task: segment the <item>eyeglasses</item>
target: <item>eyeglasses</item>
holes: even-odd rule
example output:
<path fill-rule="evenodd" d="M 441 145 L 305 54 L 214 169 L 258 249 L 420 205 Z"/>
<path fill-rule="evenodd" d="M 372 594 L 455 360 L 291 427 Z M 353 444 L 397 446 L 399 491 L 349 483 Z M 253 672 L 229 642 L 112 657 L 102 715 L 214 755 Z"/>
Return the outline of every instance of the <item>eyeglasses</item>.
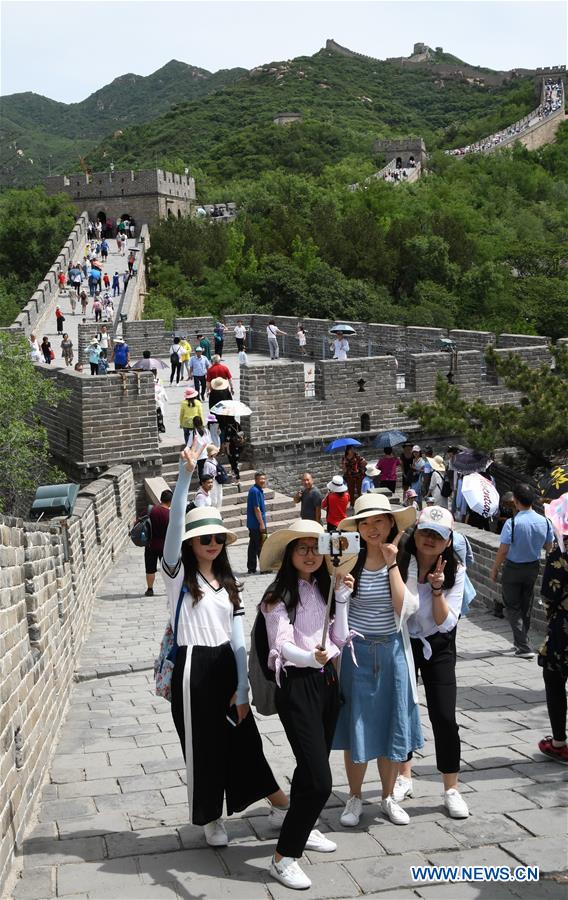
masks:
<path fill-rule="evenodd" d="M 310 552 L 315 556 L 320 554 L 317 545 L 314 547 L 312 546 L 300 545 L 295 548 L 298 555 L 303 556 L 307 556 Z"/>
<path fill-rule="evenodd" d="M 201 535 L 199 538 L 200 544 L 206 546 L 210 545 L 214 538 L 216 545 L 222 545 L 226 543 L 226 534 L 216 534 L 212 535 L 210 534 L 208 535 Z"/>

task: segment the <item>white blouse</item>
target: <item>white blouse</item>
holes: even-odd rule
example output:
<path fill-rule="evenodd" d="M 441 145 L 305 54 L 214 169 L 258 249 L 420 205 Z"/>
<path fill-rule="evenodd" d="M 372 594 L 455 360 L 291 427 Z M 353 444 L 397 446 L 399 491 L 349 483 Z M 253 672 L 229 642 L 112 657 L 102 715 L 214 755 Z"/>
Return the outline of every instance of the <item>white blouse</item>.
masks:
<path fill-rule="evenodd" d="M 214 589 L 198 571 L 198 584 L 204 595 L 194 606 L 192 597 L 186 591 L 180 612 L 178 627 L 177 642 L 179 646 L 218 646 L 231 640 L 233 619 L 234 615 L 245 615 L 241 600 L 241 608 L 235 611 L 225 588 Z M 180 559 L 173 576 L 169 574 L 169 570 L 164 562 L 162 566 L 172 626 L 174 626 L 176 610 L 180 592 L 184 579 L 184 569 Z"/>

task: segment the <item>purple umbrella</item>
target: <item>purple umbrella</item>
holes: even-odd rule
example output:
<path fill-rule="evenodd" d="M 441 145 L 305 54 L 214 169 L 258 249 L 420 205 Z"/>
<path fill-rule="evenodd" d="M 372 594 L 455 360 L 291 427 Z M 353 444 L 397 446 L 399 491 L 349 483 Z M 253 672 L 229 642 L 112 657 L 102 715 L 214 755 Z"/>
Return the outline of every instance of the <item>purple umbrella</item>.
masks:
<path fill-rule="evenodd" d="M 160 359 L 151 357 L 138 360 L 131 368 L 133 369 L 150 371 L 152 369 L 165 369 L 169 368 L 168 364 Z"/>

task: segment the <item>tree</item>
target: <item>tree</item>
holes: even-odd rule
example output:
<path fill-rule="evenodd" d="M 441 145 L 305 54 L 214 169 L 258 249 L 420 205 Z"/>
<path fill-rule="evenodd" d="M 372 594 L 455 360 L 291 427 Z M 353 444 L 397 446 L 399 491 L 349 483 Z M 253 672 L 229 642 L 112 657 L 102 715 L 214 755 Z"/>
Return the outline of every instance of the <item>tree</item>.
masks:
<path fill-rule="evenodd" d="M 490 406 L 482 400 L 469 401 L 463 398 L 458 387 L 449 384 L 443 376 L 438 375 L 434 403 L 412 403 L 405 410 L 407 414 L 418 421 L 428 432 L 460 435 L 470 447 L 489 453 L 498 447 L 515 446 L 525 451 L 530 469 L 550 465 L 568 450 L 568 347 L 558 345 L 551 349 L 554 367 L 544 364 L 534 370 L 519 356 L 512 353 L 502 359 L 491 349 L 486 353 L 488 365 L 493 366 L 507 388 L 521 392 L 520 402 Z"/>
<path fill-rule="evenodd" d="M 0 512 L 13 515 L 27 515 L 37 486 L 42 482 L 57 483 L 64 480 L 64 475 L 51 464 L 46 430 L 37 417 L 35 410 L 39 404 L 54 406 L 63 397 L 52 381 L 42 376 L 30 361 L 27 341 L 22 337 L 0 332 L 0 381 L 2 388 L 0 395 Z"/>

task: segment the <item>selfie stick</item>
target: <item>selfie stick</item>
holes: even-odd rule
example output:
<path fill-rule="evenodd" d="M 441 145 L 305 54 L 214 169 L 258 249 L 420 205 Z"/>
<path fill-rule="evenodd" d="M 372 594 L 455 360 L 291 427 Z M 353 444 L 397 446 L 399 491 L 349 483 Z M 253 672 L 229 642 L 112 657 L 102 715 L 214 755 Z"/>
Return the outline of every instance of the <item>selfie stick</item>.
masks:
<path fill-rule="evenodd" d="M 336 570 L 340 564 L 340 559 L 339 555 L 332 555 L 331 559 L 334 568 L 334 572 L 331 576 L 329 592 L 328 596 L 321 643 L 320 649 L 325 650 L 329 627 L 331 605 L 336 579 Z"/>

